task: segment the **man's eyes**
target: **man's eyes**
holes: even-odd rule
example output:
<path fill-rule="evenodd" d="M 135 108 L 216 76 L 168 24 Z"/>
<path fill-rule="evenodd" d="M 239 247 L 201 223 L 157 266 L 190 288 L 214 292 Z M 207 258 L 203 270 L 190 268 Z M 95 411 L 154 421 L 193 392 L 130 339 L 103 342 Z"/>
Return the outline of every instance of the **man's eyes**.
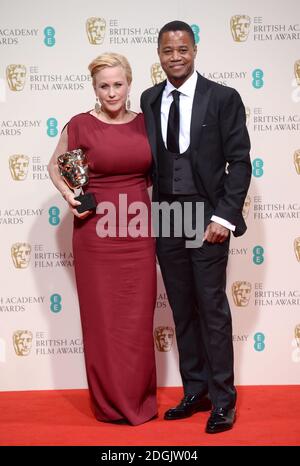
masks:
<path fill-rule="evenodd" d="M 188 49 L 184 48 L 180 49 L 177 51 L 182 54 L 188 52 Z M 170 49 L 166 49 L 168 50 L 164 50 L 163 53 L 166 54 L 170 54 L 174 52 Z"/>

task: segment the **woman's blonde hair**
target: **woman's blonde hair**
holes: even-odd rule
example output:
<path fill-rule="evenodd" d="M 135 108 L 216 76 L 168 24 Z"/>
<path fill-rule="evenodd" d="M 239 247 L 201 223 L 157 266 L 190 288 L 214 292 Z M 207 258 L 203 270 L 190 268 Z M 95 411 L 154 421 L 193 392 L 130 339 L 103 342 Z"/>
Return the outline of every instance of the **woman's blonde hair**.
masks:
<path fill-rule="evenodd" d="M 93 81 L 93 85 L 95 85 L 95 76 L 97 72 L 107 67 L 113 67 L 120 66 L 124 69 L 127 81 L 130 86 L 132 79 L 132 72 L 131 67 L 127 59 L 123 55 L 116 53 L 104 53 L 96 58 L 89 64 L 88 68 L 91 74 Z"/>

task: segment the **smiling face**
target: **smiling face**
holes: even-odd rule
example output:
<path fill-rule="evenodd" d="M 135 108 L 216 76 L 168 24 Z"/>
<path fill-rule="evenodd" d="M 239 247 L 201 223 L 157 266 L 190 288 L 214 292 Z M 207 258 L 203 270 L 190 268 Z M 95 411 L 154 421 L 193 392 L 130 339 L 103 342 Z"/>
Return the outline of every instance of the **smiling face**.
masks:
<path fill-rule="evenodd" d="M 158 49 L 158 53 L 162 67 L 171 83 L 177 88 L 181 86 L 192 74 L 194 70 L 194 62 L 198 48 L 194 44 L 190 35 L 187 31 L 169 31 L 162 34 Z"/>
<path fill-rule="evenodd" d="M 100 101 L 103 112 L 113 115 L 118 113 L 126 108 L 126 102 L 130 89 L 124 68 L 120 66 L 115 66 L 111 67 L 105 67 L 97 72 L 94 77 L 94 85 L 95 93 L 99 100 Z"/>

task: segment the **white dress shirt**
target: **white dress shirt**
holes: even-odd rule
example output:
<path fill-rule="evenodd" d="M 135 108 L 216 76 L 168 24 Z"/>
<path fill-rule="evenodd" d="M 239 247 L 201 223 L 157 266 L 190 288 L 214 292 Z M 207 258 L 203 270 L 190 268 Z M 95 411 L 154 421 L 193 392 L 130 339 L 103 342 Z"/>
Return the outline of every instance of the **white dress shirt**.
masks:
<path fill-rule="evenodd" d="M 195 70 L 192 75 L 177 89 L 167 80 L 167 83 L 162 94 L 161 111 L 161 122 L 162 136 L 166 149 L 168 119 L 170 107 L 173 101 L 172 91 L 176 89 L 180 92 L 179 106 L 180 110 L 180 122 L 179 143 L 180 153 L 184 153 L 188 148 L 190 144 L 190 133 L 192 108 L 198 76 Z M 235 226 L 226 220 L 214 215 L 210 219 L 235 232 Z"/>

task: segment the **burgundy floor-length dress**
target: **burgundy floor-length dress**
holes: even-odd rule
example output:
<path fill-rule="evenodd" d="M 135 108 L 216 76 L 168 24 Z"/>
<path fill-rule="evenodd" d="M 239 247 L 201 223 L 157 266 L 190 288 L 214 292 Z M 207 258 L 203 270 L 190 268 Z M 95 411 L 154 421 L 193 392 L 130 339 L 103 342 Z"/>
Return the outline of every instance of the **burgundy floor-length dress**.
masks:
<path fill-rule="evenodd" d="M 117 213 L 113 228 L 116 232 L 117 236 L 100 237 L 97 233 L 97 223 L 107 212 L 93 214 L 84 220 L 74 218 L 73 247 L 75 262 L 75 270 L 81 317 L 88 382 L 96 418 L 101 421 L 115 421 L 124 420 L 136 426 L 157 415 L 155 358 L 153 340 L 153 318 L 156 296 L 156 279 L 155 246 L 153 237 L 134 237 L 124 234 L 126 227 L 124 220 L 119 221 L 119 194 L 126 198 L 128 206 L 133 202 L 143 202 L 148 208 L 147 216 L 150 223 L 150 202 L 147 189 L 147 177 L 151 164 L 151 154 L 146 135 L 143 115 L 139 114 L 130 122 L 122 124 L 109 124 L 101 121 L 89 113 L 82 113 L 72 118 L 68 124 L 68 150 L 82 148 L 87 156 L 89 167 L 89 182 L 85 191 L 93 192 L 98 203 L 107 202 L 113 203 Z M 128 220 L 132 219 L 136 215 L 129 213 Z"/>

